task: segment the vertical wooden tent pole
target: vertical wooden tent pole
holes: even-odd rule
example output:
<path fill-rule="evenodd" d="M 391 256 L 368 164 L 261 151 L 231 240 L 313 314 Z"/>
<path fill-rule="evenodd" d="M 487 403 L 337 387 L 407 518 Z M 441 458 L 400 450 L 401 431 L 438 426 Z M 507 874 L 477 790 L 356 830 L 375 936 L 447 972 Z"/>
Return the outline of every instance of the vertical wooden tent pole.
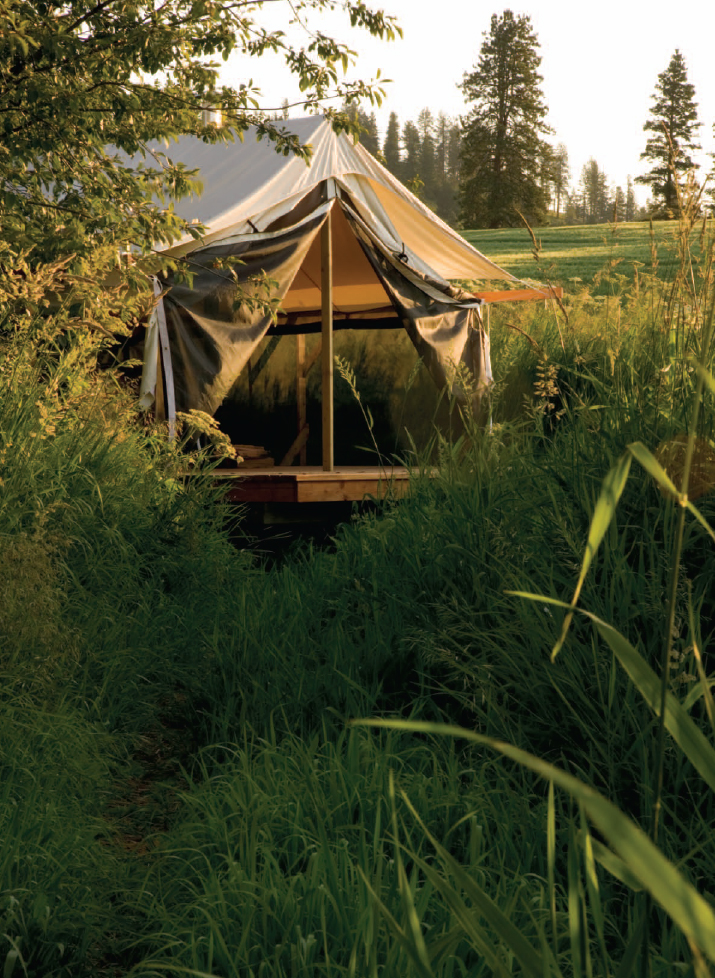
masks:
<path fill-rule="evenodd" d="M 297 405 L 297 436 L 300 437 L 307 423 L 306 383 L 305 366 L 305 334 L 296 334 L 296 383 Z M 305 442 L 299 450 L 299 464 L 305 467 L 307 460 L 307 452 Z"/>
<path fill-rule="evenodd" d="M 165 311 L 163 302 L 160 298 L 157 308 L 157 316 L 158 322 L 160 358 L 164 368 L 166 405 L 170 439 L 174 439 L 176 435 L 176 421 L 175 390 L 173 369 Z"/>
<path fill-rule="evenodd" d="M 324 471 L 334 471 L 334 425 L 333 402 L 333 295 L 331 214 L 329 210 L 321 231 L 321 300 L 322 348 L 322 467 Z"/>

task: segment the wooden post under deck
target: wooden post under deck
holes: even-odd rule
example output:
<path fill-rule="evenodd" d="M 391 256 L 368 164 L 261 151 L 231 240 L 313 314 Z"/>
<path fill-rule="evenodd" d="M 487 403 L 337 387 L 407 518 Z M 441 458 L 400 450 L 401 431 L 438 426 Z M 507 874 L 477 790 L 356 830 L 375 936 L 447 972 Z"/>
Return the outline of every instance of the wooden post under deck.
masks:
<path fill-rule="evenodd" d="M 331 215 L 329 211 L 321 231 L 321 287 L 322 359 L 322 469 L 330 473 L 334 468 L 334 426 L 333 403 L 333 304 Z"/>

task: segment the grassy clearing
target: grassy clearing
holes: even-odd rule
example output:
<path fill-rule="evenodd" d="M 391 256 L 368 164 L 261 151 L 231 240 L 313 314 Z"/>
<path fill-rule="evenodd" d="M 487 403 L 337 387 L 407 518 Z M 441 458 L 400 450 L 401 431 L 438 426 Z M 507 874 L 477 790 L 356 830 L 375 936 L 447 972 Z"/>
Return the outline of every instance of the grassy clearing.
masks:
<path fill-rule="evenodd" d="M 6 976 L 215 975 L 314 976 L 663 975 L 705 975 L 715 862 L 711 700 L 713 652 L 715 552 L 705 525 L 689 518 L 674 562 L 681 507 L 634 464 L 616 505 L 612 492 L 578 604 L 619 629 L 623 639 L 579 614 L 557 659 L 550 656 L 577 580 L 594 515 L 604 511 L 603 480 L 636 441 L 655 451 L 680 483 L 678 455 L 657 450 L 692 427 L 707 463 L 713 448 L 713 391 L 698 390 L 692 355 L 713 361 L 702 339 L 714 297 L 708 274 L 693 293 L 646 276 L 617 303 L 581 291 L 569 305 L 569 323 L 533 306 L 492 316 L 496 384 L 489 431 L 467 424 L 459 438 L 432 434 L 438 477 L 416 480 L 411 498 L 342 526 L 331 550 L 298 549 L 270 568 L 230 545 L 209 479 L 181 483 L 178 456 L 156 432 L 138 429 L 129 400 L 92 368 L 97 344 L 59 320 L 54 335 L 18 313 L 2 337 L 0 537 L 0 702 L 0 959 Z M 650 831 L 661 761 L 662 812 L 651 876 L 632 861 L 645 844 L 625 845 L 629 823 L 600 821 L 596 790 L 636 824 Z M 669 723 L 662 753 L 648 670 L 665 675 Z M 438 732 L 441 721 L 488 739 L 474 743 Z M 705 522 L 715 522 L 715 493 L 695 499 Z M 364 716 L 403 726 L 393 731 L 350 726 Z M 634 680 L 620 663 L 641 664 Z M 494 740 L 544 760 L 532 762 Z"/>

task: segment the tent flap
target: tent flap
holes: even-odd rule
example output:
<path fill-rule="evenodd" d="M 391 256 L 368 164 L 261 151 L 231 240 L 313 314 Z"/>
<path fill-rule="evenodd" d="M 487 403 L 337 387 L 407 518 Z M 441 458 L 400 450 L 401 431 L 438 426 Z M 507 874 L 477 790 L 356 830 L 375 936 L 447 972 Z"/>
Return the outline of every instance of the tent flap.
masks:
<path fill-rule="evenodd" d="M 270 298 L 274 303 L 283 299 L 326 217 L 327 209 L 324 205 L 300 225 L 270 236 L 261 235 L 259 240 L 246 239 L 228 244 L 217 244 L 192 253 L 187 262 L 188 282 L 165 277 L 163 284 L 167 291 L 164 300 L 171 341 L 171 351 L 175 377 L 176 407 L 178 411 L 197 409 L 213 414 L 229 391 L 274 320 L 271 310 L 266 308 L 267 295 L 263 282 L 271 280 Z"/>
<path fill-rule="evenodd" d="M 465 396 L 463 370 L 471 377 L 474 393 L 481 392 L 491 381 L 488 339 L 482 328 L 481 316 L 473 298 L 445 280 L 426 276 L 412 268 L 398 256 L 392 254 L 343 200 L 343 207 L 356 235 L 398 314 L 407 333 L 438 387 L 449 385 L 457 396 Z"/>

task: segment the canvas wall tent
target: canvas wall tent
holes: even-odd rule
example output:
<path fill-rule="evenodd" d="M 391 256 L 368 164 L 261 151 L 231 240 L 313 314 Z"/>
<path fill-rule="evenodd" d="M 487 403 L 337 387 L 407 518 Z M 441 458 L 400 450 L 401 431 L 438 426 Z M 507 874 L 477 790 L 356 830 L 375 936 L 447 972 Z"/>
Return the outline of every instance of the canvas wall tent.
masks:
<path fill-rule="evenodd" d="M 310 162 L 277 154 L 268 141 L 257 141 L 249 129 L 243 141 L 207 144 L 188 136 L 166 150 L 172 158 L 200 171 L 202 195 L 175 203 L 176 212 L 190 221 L 199 221 L 208 229 L 200 241 L 187 237 L 163 253 L 180 260 L 191 274 L 189 283 L 166 275 L 158 278 L 157 291 L 163 293 L 147 338 L 142 393 L 145 405 L 151 402 L 157 385 L 157 351 L 162 350 L 169 412 L 196 408 L 213 415 L 265 335 L 322 333 L 323 393 L 323 467 L 332 467 L 332 330 L 342 328 L 405 328 L 438 385 L 450 381 L 459 362 L 472 371 L 477 384 L 487 384 L 491 376 L 488 339 L 482 328 L 479 299 L 450 284 L 449 279 L 517 281 L 486 258 L 437 217 L 349 135 L 335 133 L 327 119 L 317 116 L 285 123 L 312 151 Z M 249 298 L 264 295 L 258 278 L 269 276 L 278 310 L 276 318 Z M 237 284 L 247 299 L 238 300 Z"/>

